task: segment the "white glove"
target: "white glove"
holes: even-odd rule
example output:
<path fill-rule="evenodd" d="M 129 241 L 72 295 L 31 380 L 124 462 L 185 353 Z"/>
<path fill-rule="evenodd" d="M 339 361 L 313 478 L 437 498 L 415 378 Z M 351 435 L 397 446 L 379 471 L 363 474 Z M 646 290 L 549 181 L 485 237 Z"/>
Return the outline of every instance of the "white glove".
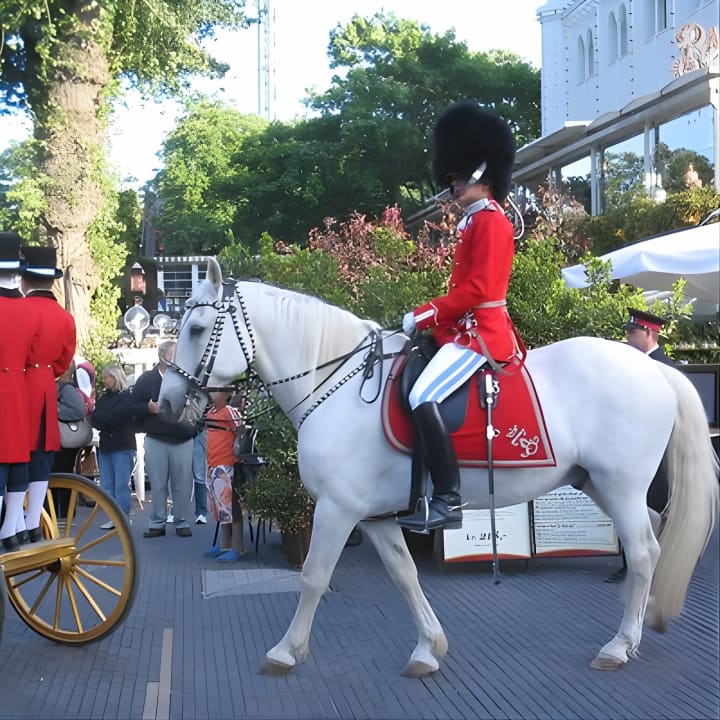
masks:
<path fill-rule="evenodd" d="M 409 334 L 413 332 L 416 328 L 415 316 L 413 311 L 409 311 L 403 316 L 402 327 L 404 333 Z"/>

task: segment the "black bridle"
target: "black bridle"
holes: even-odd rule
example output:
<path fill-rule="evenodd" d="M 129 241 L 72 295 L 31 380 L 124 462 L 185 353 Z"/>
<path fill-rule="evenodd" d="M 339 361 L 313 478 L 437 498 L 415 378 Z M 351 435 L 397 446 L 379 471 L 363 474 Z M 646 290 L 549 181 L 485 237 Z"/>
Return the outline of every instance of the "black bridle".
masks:
<path fill-rule="evenodd" d="M 192 388 L 205 393 L 224 390 L 237 390 L 238 384 L 219 387 L 211 386 L 207 384 L 213 370 L 217 356 L 219 345 L 225 325 L 226 317 L 230 317 L 232 325 L 244 356 L 249 372 L 255 357 L 255 343 L 247 309 L 237 289 L 235 280 L 228 278 L 222 282 L 222 299 L 211 302 L 197 302 L 188 308 L 188 315 L 185 320 L 185 325 L 189 320 L 189 314 L 196 309 L 202 307 L 210 307 L 217 311 L 214 323 L 206 346 L 196 368 L 192 374 L 185 370 L 174 362 L 168 362 L 169 368 L 183 377 Z M 250 342 L 250 351 L 249 351 L 238 323 L 237 314 L 239 306 Z"/>
<path fill-rule="evenodd" d="M 169 369 L 181 375 L 188 383 L 190 388 L 205 394 L 214 391 L 230 390 L 238 391 L 240 382 L 228 386 L 216 387 L 207 384 L 213 370 L 227 316 L 230 319 L 248 369 L 244 383 L 246 387 L 254 384 L 264 389 L 298 380 L 320 369 L 336 365 L 335 369 L 291 408 L 287 411 L 288 415 L 309 399 L 340 370 L 345 363 L 356 354 L 367 349 L 360 364 L 343 376 L 307 409 L 298 421 L 297 430 L 312 412 L 338 389 L 359 373 L 364 373 L 359 395 L 367 403 L 376 402 L 382 390 L 382 368 L 377 379 L 377 390 L 370 399 L 363 398 L 362 392 L 366 382 L 375 376 L 375 365 L 381 364 L 383 360 L 394 357 L 398 353 L 383 354 L 383 340 L 381 330 L 374 328 L 350 351 L 321 364 L 287 377 L 267 382 L 261 380 L 254 367 L 256 349 L 255 338 L 247 308 L 237 283 L 233 278 L 223 279 L 221 299 L 210 302 L 198 302 L 189 307 L 185 323 L 189 322 L 189 314 L 199 307 L 210 307 L 218 311 L 203 353 L 193 373 L 188 372 L 174 362 L 168 362 Z M 244 338 L 238 319 L 238 308 L 247 332 L 249 347 Z"/>

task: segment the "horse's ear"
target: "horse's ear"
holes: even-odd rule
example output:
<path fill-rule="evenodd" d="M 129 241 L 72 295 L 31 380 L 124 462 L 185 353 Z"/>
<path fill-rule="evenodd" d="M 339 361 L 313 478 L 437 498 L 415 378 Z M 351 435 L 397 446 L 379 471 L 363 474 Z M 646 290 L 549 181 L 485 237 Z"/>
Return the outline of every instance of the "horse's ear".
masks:
<path fill-rule="evenodd" d="M 218 292 L 222 281 L 222 271 L 220 265 L 214 258 L 210 257 L 208 261 L 207 273 L 206 277 L 208 281 L 212 283 L 216 290 Z"/>

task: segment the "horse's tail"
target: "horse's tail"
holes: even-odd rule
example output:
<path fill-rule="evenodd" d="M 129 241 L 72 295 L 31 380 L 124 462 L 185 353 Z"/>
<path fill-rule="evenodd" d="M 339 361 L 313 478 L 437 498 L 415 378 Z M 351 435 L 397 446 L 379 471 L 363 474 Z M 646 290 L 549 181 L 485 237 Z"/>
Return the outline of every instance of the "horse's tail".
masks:
<path fill-rule="evenodd" d="M 648 621 L 658 630 L 664 630 L 668 620 L 679 614 L 682 609 L 690 580 L 696 565 L 706 546 L 718 518 L 720 499 L 718 480 L 720 465 L 710 439 L 705 411 L 700 398 L 692 383 L 679 371 L 661 364 L 660 368 L 675 392 L 677 399 L 677 411 L 674 426 L 662 462 L 662 469 L 666 474 L 668 482 L 668 505 L 665 511 L 659 539 L 661 551 L 655 571 L 651 593 L 654 597 L 654 608 L 649 608 Z"/>

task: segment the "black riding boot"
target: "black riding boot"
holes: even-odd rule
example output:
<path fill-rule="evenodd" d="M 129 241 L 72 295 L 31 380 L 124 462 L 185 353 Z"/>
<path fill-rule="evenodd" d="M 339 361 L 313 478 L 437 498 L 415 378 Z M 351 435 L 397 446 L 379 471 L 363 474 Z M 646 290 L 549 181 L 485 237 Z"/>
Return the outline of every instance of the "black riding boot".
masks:
<path fill-rule="evenodd" d="M 455 451 L 437 403 L 427 402 L 418 406 L 413 413 L 416 426 L 424 451 L 425 461 L 429 469 L 434 487 L 433 496 L 428 504 L 421 502 L 419 508 L 414 514 L 398 518 L 397 522 L 403 527 L 416 532 L 426 533 L 434 529 L 461 525 L 462 519 L 459 470 Z"/>

